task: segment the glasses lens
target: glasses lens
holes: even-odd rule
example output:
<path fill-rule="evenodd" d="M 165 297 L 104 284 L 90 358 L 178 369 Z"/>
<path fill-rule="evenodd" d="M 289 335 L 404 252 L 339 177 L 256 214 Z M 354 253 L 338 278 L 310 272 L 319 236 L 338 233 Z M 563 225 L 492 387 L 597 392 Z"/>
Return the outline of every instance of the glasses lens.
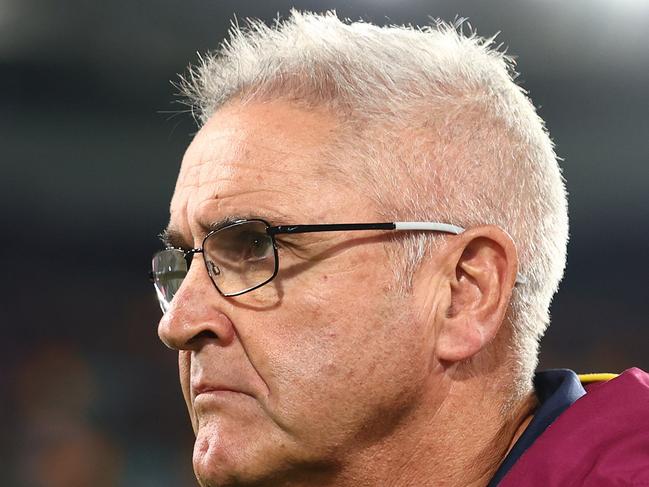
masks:
<path fill-rule="evenodd" d="M 152 271 L 154 285 L 163 313 L 167 311 L 173 297 L 180 287 L 181 284 L 188 271 L 187 264 L 183 251 L 175 249 L 165 249 L 155 254 L 152 260 Z"/>
<path fill-rule="evenodd" d="M 212 234 L 204 243 L 204 256 L 208 271 L 212 279 L 222 294 L 227 295 L 236 295 L 261 285 L 271 280 L 275 274 L 276 268 L 275 252 L 272 238 L 266 233 L 267 225 L 260 221 L 247 221 L 229 226 Z"/>

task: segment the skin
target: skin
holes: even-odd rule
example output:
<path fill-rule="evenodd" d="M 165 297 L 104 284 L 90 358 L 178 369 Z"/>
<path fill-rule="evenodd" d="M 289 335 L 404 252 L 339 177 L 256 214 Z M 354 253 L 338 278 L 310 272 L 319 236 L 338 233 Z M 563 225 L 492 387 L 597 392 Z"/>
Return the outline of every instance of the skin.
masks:
<path fill-rule="evenodd" d="M 279 237 L 280 267 L 278 278 L 256 291 L 226 299 L 215 290 L 198 255 L 159 327 L 159 336 L 166 345 L 178 351 L 181 386 L 196 437 L 192 462 L 201 486 L 250 485 L 294 486 L 435 485 L 486 485 L 503 457 L 527 424 L 535 402 L 531 392 L 506 419 L 497 411 L 503 399 L 504 365 L 496 364 L 476 376 L 466 376 L 458 364 L 506 338 L 503 322 L 517 271 L 516 249 L 508 235 L 497 227 L 483 226 L 445 239 L 445 244 L 420 266 L 411 295 L 395 294 L 392 269 L 384 246 L 390 245 L 385 232 L 332 232 Z M 240 105 L 234 102 L 216 112 L 191 143 L 183 160 L 171 207 L 170 230 L 189 247 L 199 247 L 211 223 L 230 216 L 259 216 L 274 224 L 287 224 L 382 221 L 365 191 L 348 187 L 329 175 L 321 152 L 339 127 L 337 117 L 323 109 L 305 109 L 280 101 Z M 197 383 L 231 389 L 197 394 Z"/>

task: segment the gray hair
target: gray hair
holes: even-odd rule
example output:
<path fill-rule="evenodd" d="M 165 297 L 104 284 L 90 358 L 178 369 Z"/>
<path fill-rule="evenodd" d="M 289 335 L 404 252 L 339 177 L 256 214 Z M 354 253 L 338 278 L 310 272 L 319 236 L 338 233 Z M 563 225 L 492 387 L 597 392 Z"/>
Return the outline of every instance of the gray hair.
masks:
<path fill-rule="evenodd" d="M 341 116 L 346 133 L 336 144 L 337 170 L 368 187 L 386 218 L 405 220 L 442 221 L 468 227 L 484 224 L 497 224 L 511 235 L 519 251 L 520 272 L 528 281 L 514 290 L 508 317 L 512 333 L 510 363 L 518 389 L 527 390 L 538 362 L 538 344 L 549 323 L 549 305 L 564 272 L 568 234 L 567 199 L 561 173 L 548 132 L 525 93 L 515 82 L 514 61 L 494 45 L 494 38 L 484 39 L 472 32 L 464 33 L 462 27 L 438 21 L 427 27 L 396 26 L 380 27 L 362 22 L 340 21 L 334 13 L 317 14 L 292 11 L 289 18 L 270 27 L 253 19 L 244 27 L 234 26 L 219 50 L 205 56 L 181 80 L 180 87 L 198 122 L 204 124 L 215 110 L 234 98 L 244 101 L 283 97 L 297 102 L 334 108 Z M 415 234 L 404 240 L 405 265 L 397 265 L 398 281 L 407 287 L 420 261 L 435 244 L 436 236 Z"/>

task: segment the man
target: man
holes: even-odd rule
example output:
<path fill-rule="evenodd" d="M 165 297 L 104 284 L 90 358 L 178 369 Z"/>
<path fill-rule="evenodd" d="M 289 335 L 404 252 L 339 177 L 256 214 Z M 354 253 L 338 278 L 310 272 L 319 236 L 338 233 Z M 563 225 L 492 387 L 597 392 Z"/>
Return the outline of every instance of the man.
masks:
<path fill-rule="evenodd" d="M 272 29 L 253 21 L 247 30 L 234 29 L 230 40 L 191 71 L 182 85 L 202 126 L 183 159 L 164 238 L 168 248 L 154 255 L 152 275 L 164 314 L 158 330 L 164 344 L 179 351 L 180 380 L 196 437 L 193 464 L 200 485 L 367 486 L 579 485 L 587 481 L 593 463 L 580 459 L 581 470 L 564 462 L 563 477 L 544 479 L 543 459 L 563 450 L 555 442 L 541 451 L 534 447 L 583 399 L 593 397 L 571 370 L 536 373 L 538 342 L 548 324 L 548 307 L 563 273 L 568 229 L 565 191 L 551 141 L 529 100 L 512 80 L 512 61 L 482 39 L 442 24 L 422 30 L 342 22 L 334 16 L 294 13 Z M 638 368 L 614 380 L 624 392 L 637 389 L 646 402 L 649 381 Z M 647 452 L 621 457 L 643 463 Z M 599 390 L 609 390 L 609 383 L 599 381 Z M 536 478 L 524 475 L 536 468 Z"/>

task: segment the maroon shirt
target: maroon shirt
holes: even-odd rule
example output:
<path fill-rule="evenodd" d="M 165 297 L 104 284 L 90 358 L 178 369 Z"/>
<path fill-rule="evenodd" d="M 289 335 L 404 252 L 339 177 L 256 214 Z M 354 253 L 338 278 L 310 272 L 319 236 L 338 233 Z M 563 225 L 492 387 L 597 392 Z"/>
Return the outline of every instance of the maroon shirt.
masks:
<path fill-rule="evenodd" d="M 526 430 L 508 456 L 490 484 L 505 487 L 614 487 L 620 486 L 649 487 L 649 374 L 637 368 L 631 368 L 612 380 L 585 385 L 585 394 L 580 394 L 574 382 L 574 372 L 563 369 L 564 375 L 554 394 L 567 384 L 572 393 L 572 403 L 556 411 L 554 420 L 545 413 L 546 427 L 530 432 Z M 554 398 L 552 392 L 541 405 L 537 411 L 543 414 L 543 407 Z M 516 447 L 527 435 L 527 445 L 515 452 Z M 532 427 L 537 414 L 528 428 Z"/>

